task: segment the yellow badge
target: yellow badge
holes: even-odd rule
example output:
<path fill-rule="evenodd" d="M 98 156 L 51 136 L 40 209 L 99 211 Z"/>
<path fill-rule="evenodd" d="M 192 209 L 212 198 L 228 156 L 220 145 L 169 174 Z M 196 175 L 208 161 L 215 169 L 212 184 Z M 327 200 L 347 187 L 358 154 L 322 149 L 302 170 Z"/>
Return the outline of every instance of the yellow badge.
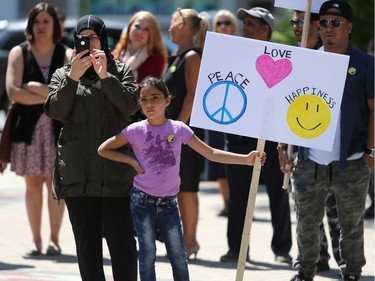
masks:
<path fill-rule="evenodd" d="M 171 72 L 169 73 L 174 73 L 176 70 L 176 66 L 172 65 L 174 66 L 171 66 L 169 70 Z"/>
<path fill-rule="evenodd" d="M 172 134 L 168 135 L 168 138 L 167 139 L 169 143 L 173 143 L 175 140 L 175 136 Z"/>
<path fill-rule="evenodd" d="M 355 67 L 351 67 L 348 69 L 348 73 L 351 75 L 355 75 L 357 70 L 356 69 Z"/>

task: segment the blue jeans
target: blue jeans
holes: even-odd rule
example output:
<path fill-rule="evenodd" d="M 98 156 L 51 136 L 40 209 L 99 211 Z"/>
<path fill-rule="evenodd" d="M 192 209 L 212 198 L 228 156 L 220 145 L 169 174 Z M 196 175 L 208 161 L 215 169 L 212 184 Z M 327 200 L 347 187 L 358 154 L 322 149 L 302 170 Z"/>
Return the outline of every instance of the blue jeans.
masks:
<path fill-rule="evenodd" d="M 155 268 L 156 254 L 156 227 L 158 226 L 165 244 L 168 256 L 172 266 L 174 281 L 189 281 L 188 263 L 183 244 L 183 239 L 179 214 L 177 203 L 176 196 L 159 197 L 150 195 L 141 191 L 133 186 L 131 197 L 131 209 L 139 244 L 139 263 L 140 277 L 142 281 L 152 281 L 156 280 Z"/>

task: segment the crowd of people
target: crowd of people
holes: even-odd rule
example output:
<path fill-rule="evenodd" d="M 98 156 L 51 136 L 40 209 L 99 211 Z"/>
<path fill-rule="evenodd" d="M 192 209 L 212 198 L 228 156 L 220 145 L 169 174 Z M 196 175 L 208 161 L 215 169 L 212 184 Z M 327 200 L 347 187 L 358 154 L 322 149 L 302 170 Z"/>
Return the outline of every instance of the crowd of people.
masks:
<path fill-rule="evenodd" d="M 299 272 L 290 281 L 312 281 L 317 271 L 329 270 L 328 240 L 332 243 L 333 255 L 345 281 L 359 280 L 366 261 L 364 254 L 364 218 L 373 218 L 373 209 L 365 210 L 367 196 L 373 197 L 374 145 L 374 54 L 368 54 L 353 47 L 349 42 L 353 27 L 353 10 L 345 0 L 329 0 L 322 5 L 318 14 L 311 13 L 306 48 L 350 56 L 340 116 L 332 152 L 302 147 L 295 147 L 294 160 L 287 152 L 287 144 L 267 141 L 263 153 L 256 151 L 257 139 L 238 135 L 206 131 L 208 145 L 204 143 L 205 133 L 203 129 L 188 127 L 198 79 L 206 32 L 210 31 L 239 37 L 239 22 L 243 37 L 269 42 L 277 25 L 271 12 L 262 7 L 240 8 L 235 14 L 228 10 L 221 10 L 214 16 L 212 28 L 207 18 L 190 8 L 177 9 L 171 16 L 169 30 L 171 41 L 178 47 L 175 53 L 169 55 L 161 38 L 161 29 L 157 19 L 150 11 L 139 11 L 132 16 L 114 50 L 109 49 L 105 22 L 98 16 L 86 15 L 78 19 L 74 31 L 74 50 L 62 43 L 63 13 L 48 3 L 38 3 L 29 12 L 24 42 L 10 51 L 6 76 L 6 87 L 9 100 L 18 107 L 12 119 L 10 170 L 26 179 L 26 208 L 32 235 L 32 246 L 27 255 L 62 255 L 59 233 L 66 206 L 74 236 L 80 274 L 83 281 L 105 281 L 103 266 L 103 237 L 107 243 L 111 258 L 113 280 L 137 281 L 138 270 L 142 281 L 155 281 L 155 240 L 159 231 L 172 266 L 174 280 L 189 280 L 188 259 L 196 258 L 201 246 L 197 239 L 199 215 L 199 187 L 205 160 L 210 180 L 218 181 L 224 206 L 219 215 L 227 217 L 227 237 L 228 251 L 219 258 L 221 262 L 238 262 L 252 171 L 251 165 L 258 161 L 262 166 L 261 175 L 268 193 L 273 233 L 270 245 L 276 262 L 290 264 Z M 44 243 L 41 232 L 42 197 L 44 184 L 47 189 L 51 231 L 48 243 Z M 293 11 L 290 24 L 300 47 L 305 16 L 303 11 Z M 292 238 L 290 196 L 294 199 L 297 223 L 296 243 L 298 248 L 294 261 L 291 254 Z M 291 172 L 291 192 L 282 188 L 285 172 Z M 77 52 L 77 41 L 87 37 L 89 45 L 85 51 Z M 328 217 L 330 239 L 327 239 L 322 221 L 324 214 Z M 251 249 L 247 249 L 246 261 L 250 261 Z"/>

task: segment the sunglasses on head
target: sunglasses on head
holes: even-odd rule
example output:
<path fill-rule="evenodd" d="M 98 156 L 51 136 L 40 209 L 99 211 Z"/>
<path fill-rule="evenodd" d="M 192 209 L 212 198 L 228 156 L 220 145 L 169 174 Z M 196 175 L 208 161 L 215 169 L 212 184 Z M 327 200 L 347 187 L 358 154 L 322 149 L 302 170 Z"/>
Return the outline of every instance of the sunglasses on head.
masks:
<path fill-rule="evenodd" d="M 220 27 L 222 25 L 228 26 L 232 25 L 232 22 L 229 20 L 225 20 L 227 21 L 224 21 L 220 22 L 222 21 L 217 21 L 216 24 L 216 26 Z"/>
<path fill-rule="evenodd" d="M 327 28 L 331 23 L 332 27 L 336 28 L 340 28 L 341 24 L 345 21 L 341 21 L 337 19 L 332 19 L 334 20 L 320 20 L 319 22 L 319 26 L 322 28 Z"/>
<path fill-rule="evenodd" d="M 297 19 L 295 20 L 291 19 L 289 20 L 291 25 L 292 26 L 296 25 L 299 26 L 303 26 L 304 24 L 304 19 Z"/>
<path fill-rule="evenodd" d="M 185 18 L 182 12 L 180 7 L 178 7 L 176 11 L 178 12 L 183 21 L 184 22 L 185 22 Z"/>

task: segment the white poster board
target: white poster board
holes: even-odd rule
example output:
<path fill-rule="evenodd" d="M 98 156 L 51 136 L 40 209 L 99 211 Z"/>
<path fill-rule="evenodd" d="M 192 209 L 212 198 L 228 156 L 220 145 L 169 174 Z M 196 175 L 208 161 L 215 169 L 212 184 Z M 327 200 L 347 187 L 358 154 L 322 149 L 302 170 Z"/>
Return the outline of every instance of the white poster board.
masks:
<path fill-rule="evenodd" d="M 275 0 L 275 2 L 274 6 L 277 7 L 290 9 L 294 10 L 305 11 L 306 5 L 306 0 Z M 314 13 L 319 13 L 319 10 L 322 4 L 328 0 L 312 0 L 311 12 Z"/>
<path fill-rule="evenodd" d="M 263 139 L 331 151 L 337 124 L 348 65 L 349 57 L 347 56 L 251 39 L 208 32 L 206 38 L 191 117 L 189 126 Z"/>

